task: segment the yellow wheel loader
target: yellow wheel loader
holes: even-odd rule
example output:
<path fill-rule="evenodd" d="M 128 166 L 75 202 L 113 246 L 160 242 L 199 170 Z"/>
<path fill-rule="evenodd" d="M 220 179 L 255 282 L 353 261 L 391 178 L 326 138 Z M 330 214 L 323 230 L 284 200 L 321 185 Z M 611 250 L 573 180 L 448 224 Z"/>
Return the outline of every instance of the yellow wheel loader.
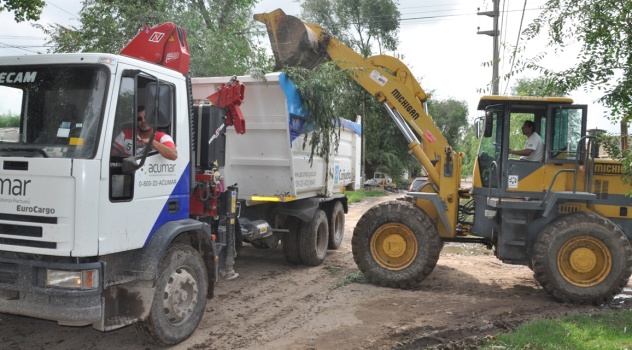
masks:
<path fill-rule="evenodd" d="M 481 138 L 471 188 L 461 188 L 461 168 L 464 155 L 453 150 L 433 121 L 426 108 L 427 95 L 405 65 L 396 58 L 384 55 L 363 57 L 314 24 L 308 24 L 279 10 L 254 16 L 266 25 L 278 69 L 289 65 L 310 68 L 332 59 L 341 69 L 352 68 L 351 77 L 380 103 L 408 141 L 410 150 L 428 173 L 428 181 L 416 192 L 408 192 L 406 198 L 377 205 L 365 213 L 354 230 L 352 248 L 355 261 L 368 280 L 377 285 L 399 288 L 413 288 L 433 271 L 444 242 L 482 243 L 493 247 L 496 257 L 506 263 L 529 266 L 544 289 L 559 300 L 580 303 L 600 303 L 610 300 L 626 286 L 632 271 L 632 200 L 626 195 L 632 188 L 621 181 L 622 164 L 610 159 L 600 158 L 595 136 L 588 135 L 586 129 L 587 106 L 574 104 L 570 98 L 552 98 L 501 96 L 482 96 L 478 107 L 485 115 L 476 122 Z M 542 138 L 541 158 L 534 161 L 513 157 L 516 152 L 509 149 L 510 131 L 526 119 L 533 121 L 532 129 Z"/>

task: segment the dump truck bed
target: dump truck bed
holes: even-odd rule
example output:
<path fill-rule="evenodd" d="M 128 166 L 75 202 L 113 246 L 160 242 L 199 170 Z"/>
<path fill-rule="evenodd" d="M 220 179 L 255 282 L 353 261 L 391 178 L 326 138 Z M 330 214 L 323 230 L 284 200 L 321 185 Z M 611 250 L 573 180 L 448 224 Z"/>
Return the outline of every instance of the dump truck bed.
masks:
<path fill-rule="evenodd" d="M 328 197 L 340 192 L 346 187 L 357 188 L 361 186 L 360 160 L 361 140 L 361 128 L 359 124 L 343 119 L 338 151 L 327 165 L 322 158 L 314 157 L 313 164 L 309 164 L 310 146 L 303 147 L 305 128 L 309 125 L 307 111 L 303 108 L 302 101 L 294 85 L 284 73 L 271 73 L 262 78 L 243 76 L 237 78 L 246 86 L 244 103 L 241 107 L 246 123 L 246 134 L 237 134 L 231 127 L 226 130 L 226 159 L 223 173 L 228 183 L 239 183 L 240 198 L 255 200 L 282 201 L 319 196 Z M 193 98 L 198 102 L 202 101 L 224 83 L 228 82 L 231 77 L 192 78 Z"/>

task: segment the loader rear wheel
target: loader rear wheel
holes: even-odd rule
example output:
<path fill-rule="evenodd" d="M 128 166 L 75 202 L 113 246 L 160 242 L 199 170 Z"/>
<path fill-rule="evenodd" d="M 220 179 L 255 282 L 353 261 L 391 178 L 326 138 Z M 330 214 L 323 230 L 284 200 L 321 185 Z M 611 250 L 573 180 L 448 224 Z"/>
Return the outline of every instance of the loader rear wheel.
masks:
<path fill-rule="evenodd" d="M 163 346 L 178 344 L 188 338 L 196 329 L 204 313 L 208 291 L 208 276 L 205 263 L 199 252 L 190 246 L 182 244 L 175 244 L 169 248 L 162 262 L 149 315 L 146 319 L 136 324 L 136 330 L 143 338 L 155 344 Z"/>
<path fill-rule="evenodd" d="M 565 302 L 598 304 L 608 301 L 621 292 L 627 284 L 632 271 L 632 249 L 628 240 L 619 227 L 607 219 L 591 213 L 577 213 L 560 217 L 546 226 L 539 236 L 534 246 L 533 263 L 534 276 L 546 291 L 558 299 Z"/>
<path fill-rule="evenodd" d="M 343 206 L 340 201 L 336 201 L 330 213 L 329 220 L 329 238 L 328 249 L 337 250 L 341 245 L 344 237 L 345 223 L 345 215 Z"/>
<path fill-rule="evenodd" d="M 294 264 L 300 264 L 302 261 L 300 257 L 299 248 L 299 235 L 301 230 L 301 226 L 303 225 L 302 221 L 294 217 L 288 217 L 287 220 L 287 227 L 289 231 L 283 235 L 282 242 L 283 251 L 286 259 L 289 263 Z"/>
<path fill-rule="evenodd" d="M 329 227 L 327 217 L 323 210 L 318 209 L 312 219 L 309 223 L 303 223 L 299 239 L 299 244 L 300 256 L 304 264 L 311 266 L 317 266 L 323 263 L 327 252 L 329 237 Z"/>
<path fill-rule="evenodd" d="M 431 273 L 437 262 L 442 245 L 440 237 L 436 226 L 426 213 L 409 202 L 396 200 L 380 204 L 368 210 L 360 219 L 354 231 L 352 239 L 352 250 L 355 261 L 361 271 L 370 282 L 378 285 L 403 289 L 415 287 Z"/>

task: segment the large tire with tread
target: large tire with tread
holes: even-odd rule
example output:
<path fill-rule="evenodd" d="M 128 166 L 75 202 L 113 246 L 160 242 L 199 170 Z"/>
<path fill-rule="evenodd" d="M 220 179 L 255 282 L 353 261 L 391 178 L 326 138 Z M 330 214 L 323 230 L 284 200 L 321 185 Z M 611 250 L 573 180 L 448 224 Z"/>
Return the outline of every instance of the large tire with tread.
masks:
<path fill-rule="evenodd" d="M 621 292 L 628 282 L 632 271 L 632 249 L 627 238 L 618 226 L 606 218 L 590 213 L 576 213 L 560 217 L 548 224 L 540 234 L 534 244 L 532 264 L 535 278 L 545 290 L 559 300 L 566 302 L 599 304 L 608 301 Z"/>
<path fill-rule="evenodd" d="M 415 287 L 431 273 L 438 260 L 442 244 L 436 225 L 424 211 L 407 201 L 395 200 L 377 205 L 367 211 L 360 219 L 355 228 L 352 239 L 352 250 L 355 261 L 361 271 L 370 282 L 377 285 L 388 287 L 405 289 Z"/>
<path fill-rule="evenodd" d="M 309 223 L 303 223 L 299 238 L 299 244 L 300 256 L 303 263 L 310 266 L 318 266 L 322 264 L 326 256 L 329 239 L 329 226 L 327 216 L 323 210 L 318 209 L 312 219 Z"/>
<path fill-rule="evenodd" d="M 294 264 L 301 264 L 302 262 L 299 251 L 299 237 L 302 224 L 301 220 L 290 216 L 287 220 L 287 227 L 289 231 L 283 235 L 282 242 L 283 251 L 286 259 L 289 263 Z"/>
<path fill-rule="evenodd" d="M 329 238 L 328 249 L 337 250 L 341 245 L 344 237 L 345 225 L 345 218 L 344 207 L 340 201 L 336 201 L 334 205 L 332 206 L 329 217 Z"/>
<path fill-rule="evenodd" d="M 205 263 L 199 252 L 190 246 L 183 244 L 174 244 L 168 249 L 160 267 L 160 272 L 156 284 L 156 288 L 149 316 L 136 324 L 136 331 L 149 342 L 162 346 L 168 346 L 180 343 L 189 337 L 195 330 L 204 314 L 208 291 L 208 276 Z"/>

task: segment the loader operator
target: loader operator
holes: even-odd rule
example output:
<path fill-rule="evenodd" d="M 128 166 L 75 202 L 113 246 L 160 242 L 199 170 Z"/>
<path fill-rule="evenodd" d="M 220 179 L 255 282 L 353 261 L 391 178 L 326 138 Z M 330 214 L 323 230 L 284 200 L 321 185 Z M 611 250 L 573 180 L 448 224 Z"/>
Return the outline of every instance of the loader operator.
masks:
<path fill-rule="evenodd" d="M 544 144 L 541 137 L 535 132 L 535 122 L 527 120 L 524 123 L 522 127 L 522 132 L 527 138 L 524 149 L 520 150 L 509 150 L 509 154 L 516 155 L 520 155 L 520 160 L 536 162 L 540 162 L 543 160 L 544 148 Z"/>
<path fill-rule="evenodd" d="M 176 160 L 178 155 L 174 141 L 168 134 L 157 130 L 152 144 L 152 148 L 157 151 L 165 158 L 171 160 Z M 137 149 L 137 153 L 142 153 L 154 129 L 153 127 L 145 123 L 145 111 L 144 106 L 139 106 L 137 114 L 137 138 L 136 143 Z M 122 131 L 116 138 L 113 145 L 112 151 L 115 155 L 120 156 L 128 157 L 133 155 L 132 149 L 133 141 L 132 143 L 133 132 L 129 128 Z"/>

